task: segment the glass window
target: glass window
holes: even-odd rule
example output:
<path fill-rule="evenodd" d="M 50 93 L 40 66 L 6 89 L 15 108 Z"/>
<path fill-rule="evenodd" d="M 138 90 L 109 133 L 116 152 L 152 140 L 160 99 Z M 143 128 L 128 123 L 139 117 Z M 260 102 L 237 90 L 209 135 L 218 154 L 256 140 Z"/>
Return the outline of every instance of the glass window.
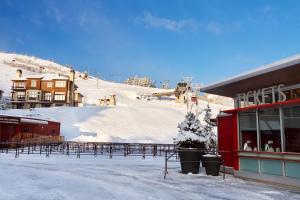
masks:
<path fill-rule="evenodd" d="M 249 111 L 245 112 L 241 112 L 239 115 L 239 119 L 241 140 L 241 150 L 248 151 L 257 151 L 257 133 L 256 116 L 256 112 L 254 111 Z"/>
<path fill-rule="evenodd" d="M 36 80 L 31 80 L 31 87 L 36 87 Z"/>
<path fill-rule="evenodd" d="M 51 101 L 52 99 L 52 93 L 45 93 L 44 95 L 44 99 L 42 100 Z"/>
<path fill-rule="evenodd" d="M 289 107 L 283 108 L 283 113 L 285 136 L 285 151 L 288 152 L 300 152 L 300 106 L 292 106 L 294 107 Z"/>
<path fill-rule="evenodd" d="M 15 82 L 14 85 L 15 88 L 25 88 L 25 82 Z"/>
<path fill-rule="evenodd" d="M 55 92 L 54 100 L 59 101 L 65 101 L 65 92 Z"/>
<path fill-rule="evenodd" d="M 27 100 L 39 100 L 40 98 L 40 92 L 38 91 L 27 91 Z"/>
<path fill-rule="evenodd" d="M 66 87 L 66 81 L 55 81 L 55 87 Z"/>
<path fill-rule="evenodd" d="M 25 100 L 25 92 L 18 92 L 16 93 L 17 95 L 17 100 Z"/>
<path fill-rule="evenodd" d="M 50 88 L 52 87 L 52 82 L 47 82 L 47 87 Z"/>
<path fill-rule="evenodd" d="M 280 120 L 279 109 L 277 108 L 271 108 L 273 109 L 269 109 L 259 110 L 259 125 L 260 131 L 261 145 L 261 149 L 262 151 L 275 152 L 280 152 L 281 150 L 281 137 L 280 124 Z"/>

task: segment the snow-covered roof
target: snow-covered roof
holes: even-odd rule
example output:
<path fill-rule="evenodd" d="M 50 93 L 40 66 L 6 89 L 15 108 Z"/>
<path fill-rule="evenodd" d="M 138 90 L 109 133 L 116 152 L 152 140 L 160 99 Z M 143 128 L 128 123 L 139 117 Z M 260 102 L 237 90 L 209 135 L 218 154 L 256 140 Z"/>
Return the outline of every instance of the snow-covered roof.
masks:
<path fill-rule="evenodd" d="M 212 84 L 206 86 L 201 89 L 202 92 L 208 92 L 211 90 L 217 89 L 219 87 L 225 86 L 231 84 L 248 79 L 262 75 L 280 70 L 283 70 L 295 65 L 300 64 L 300 54 L 296 54 L 298 55 L 293 56 L 274 62 L 270 64 L 264 65 L 258 68 L 241 74 Z M 218 93 L 214 93 L 212 94 L 216 94 Z"/>
<path fill-rule="evenodd" d="M 21 78 L 15 78 L 11 80 L 13 81 L 26 81 L 28 79 L 25 77 L 19 77 Z"/>
<path fill-rule="evenodd" d="M 21 122 L 28 123 L 35 123 L 33 122 L 38 123 L 38 122 L 41 123 L 45 123 L 49 121 L 56 122 L 60 122 L 56 120 L 40 114 L 35 114 L 29 115 L 16 113 L 16 114 L 9 113 L 11 114 L 6 113 L 4 114 L 5 113 L 0 113 L 0 117 L 14 117 L 22 119 Z"/>
<path fill-rule="evenodd" d="M 44 80 L 68 80 L 68 78 L 63 76 L 60 76 L 56 74 L 48 74 L 44 76 L 43 79 Z"/>
<path fill-rule="evenodd" d="M 61 76 L 54 74 L 47 74 L 42 76 L 40 75 L 35 75 L 25 76 L 18 78 L 11 79 L 14 81 L 25 81 L 29 79 L 35 79 L 50 80 L 68 80 L 68 78 L 63 76 Z"/>

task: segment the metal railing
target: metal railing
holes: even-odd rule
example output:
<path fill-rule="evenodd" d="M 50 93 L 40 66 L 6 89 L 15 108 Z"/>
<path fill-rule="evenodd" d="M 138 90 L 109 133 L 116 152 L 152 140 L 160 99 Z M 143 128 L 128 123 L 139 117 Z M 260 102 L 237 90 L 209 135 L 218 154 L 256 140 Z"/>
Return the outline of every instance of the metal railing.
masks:
<path fill-rule="evenodd" d="M 78 158 L 85 155 L 91 155 L 96 156 L 100 155 L 107 156 L 111 158 L 114 156 L 140 156 L 145 159 L 147 155 L 148 156 L 156 157 L 157 156 L 164 156 L 166 152 L 171 153 L 176 151 L 176 146 L 173 144 L 160 144 L 138 143 L 118 143 L 96 142 L 70 142 L 67 141 L 63 142 L 55 142 L 35 143 L 13 142 L 4 142 L 0 143 L 0 153 L 14 153 L 16 158 L 18 158 L 20 154 L 45 154 L 47 158 L 51 155 L 74 155 Z"/>

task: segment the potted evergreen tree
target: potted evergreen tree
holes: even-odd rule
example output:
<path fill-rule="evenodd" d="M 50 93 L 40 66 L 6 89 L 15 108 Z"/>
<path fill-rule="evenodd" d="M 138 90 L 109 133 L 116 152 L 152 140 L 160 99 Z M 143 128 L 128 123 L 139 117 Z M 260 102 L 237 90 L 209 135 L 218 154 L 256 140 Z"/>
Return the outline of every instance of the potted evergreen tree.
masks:
<path fill-rule="evenodd" d="M 217 153 L 217 148 L 216 135 L 214 131 L 215 126 L 216 128 L 216 123 L 211 120 L 212 115 L 211 113 L 211 109 L 209 105 L 207 105 L 207 108 L 203 110 L 205 111 L 203 122 L 204 120 L 203 130 L 202 130 L 204 134 L 208 136 L 208 144 L 209 154 L 206 154 L 202 156 L 202 164 L 205 168 L 207 176 L 208 175 L 218 176 L 219 174 L 220 166 L 221 162 L 221 158 Z"/>
<path fill-rule="evenodd" d="M 190 112 L 185 116 L 185 120 L 178 125 L 179 130 L 176 141 L 177 143 L 177 148 L 180 160 L 182 172 L 183 174 L 191 173 L 195 174 L 199 173 L 200 162 L 202 155 L 204 155 L 206 151 L 207 136 L 202 130 L 202 126 L 199 120 L 194 113 Z"/>

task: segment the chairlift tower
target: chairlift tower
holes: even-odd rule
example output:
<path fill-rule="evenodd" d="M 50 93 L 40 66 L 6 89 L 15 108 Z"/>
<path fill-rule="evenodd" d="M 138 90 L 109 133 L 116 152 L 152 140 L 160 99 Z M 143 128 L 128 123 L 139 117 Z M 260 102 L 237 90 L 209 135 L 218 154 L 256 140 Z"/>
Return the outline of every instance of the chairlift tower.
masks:
<path fill-rule="evenodd" d="M 165 89 L 169 89 L 169 82 L 171 81 L 168 80 L 166 80 L 162 82 L 162 88 Z"/>
<path fill-rule="evenodd" d="M 192 77 L 190 76 L 186 76 L 188 77 L 184 77 L 182 78 L 183 82 L 187 83 L 187 86 L 190 86 L 192 82 Z"/>
<path fill-rule="evenodd" d="M 194 104 L 195 106 L 195 112 L 196 116 L 199 116 L 200 115 L 202 111 L 200 109 L 198 99 L 199 101 L 200 92 L 201 84 L 199 83 L 193 83 L 192 82 L 191 87 L 195 94 L 196 101 L 192 103 L 195 103 L 191 105 L 191 109 L 192 111 Z"/>
<path fill-rule="evenodd" d="M 189 97 L 190 93 L 191 87 L 190 88 L 192 81 L 192 77 L 188 76 L 186 77 L 184 77 L 182 78 L 183 82 L 187 84 L 186 86 L 186 90 L 185 95 L 187 107 L 187 112 L 191 111 L 190 110 L 189 107 L 190 95 Z"/>
<path fill-rule="evenodd" d="M 96 82 L 96 87 L 98 90 L 99 86 L 98 88 L 99 84 L 100 74 L 97 72 L 95 72 Z"/>

